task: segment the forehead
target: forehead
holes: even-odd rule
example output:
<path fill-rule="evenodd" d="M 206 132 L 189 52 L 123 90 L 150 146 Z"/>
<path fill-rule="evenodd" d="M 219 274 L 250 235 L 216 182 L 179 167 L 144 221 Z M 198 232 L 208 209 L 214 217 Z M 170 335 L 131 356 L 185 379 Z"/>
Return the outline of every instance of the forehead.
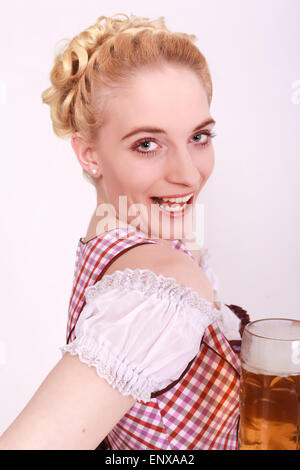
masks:
<path fill-rule="evenodd" d="M 199 78 L 195 72 L 181 66 L 165 65 L 160 68 L 146 68 L 140 71 L 129 81 L 127 86 L 120 88 L 108 102 L 106 125 L 116 128 L 121 132 L 125 132 L 129 128 L 140 124 L 161 126 L 167 128 L 185 127 L 188 129 L 209 116 L 209 105 L 205 90 Z"/>

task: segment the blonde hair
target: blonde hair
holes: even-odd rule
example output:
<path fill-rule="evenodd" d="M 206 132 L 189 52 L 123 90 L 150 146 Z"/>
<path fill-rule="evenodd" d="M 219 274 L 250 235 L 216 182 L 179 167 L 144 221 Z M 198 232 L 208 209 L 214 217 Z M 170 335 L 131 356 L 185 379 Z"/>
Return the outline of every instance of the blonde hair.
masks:
<path fill-rule="evenodd" d="M 210 104 L 212 96 L 212 82 L 206 59 L 194 43 L 197 39 L 195 35 L 177 32 L 171 32 L 165 25 L 164 16 L 152 21 L 147 18 L 118 13 L 110 17 L 103 16 L 99 17 L 96 23 L 69 41 L 56 56 L 50 77 L 52 85 L 42 93 L 42 101 L 50 106 L 53 130 L 58 137 L 68 137 L 78 130 L 89 139 L 93 140 L 96 132 L 104 122 L 104 110 L 109 96 L 122 85 L 128 84 L 128 78 L 133 77 L 135 72 L 142 68 L 170 62 L 188 67 L 196 73 L 204 87 Z M 90 176 L 86 174 L 89 180 L 93 182 Z M 116 18 L 123 15 L 124 19 Z"/>

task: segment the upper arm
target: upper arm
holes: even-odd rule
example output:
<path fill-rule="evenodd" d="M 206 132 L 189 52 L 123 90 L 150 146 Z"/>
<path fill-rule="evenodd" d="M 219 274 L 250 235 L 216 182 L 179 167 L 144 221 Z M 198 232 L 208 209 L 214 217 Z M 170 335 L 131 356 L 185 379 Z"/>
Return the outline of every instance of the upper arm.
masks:
<path fill-rule="evenodd" d="M 112 263 L 105 272 L 105 274 L 111 274 L 117 270 L 124 270 L 125 268 L 136 269 L 149 269 L 158 275 L 160 274 L 166 277 L 173 277 L 179 284 L 194 289 L 202 297 L 211 302 L 215 299 L 212 286 L 205 274 L 198 264 L 189 256 L 185 253 L 171 247 L 163 246 L 159 244 L 148 244 L 138 245 L 123 254 Z"/>
<path fill-rule="evenodd" d="M 50 372 L 24 409 L 0 438 L 0 449 L 5 450 L 25 449 L 42 450 L 49 449 L 94 450 L 104 438 L 136 401 L 133 397 L 124 395 L 114 388 L 104 379 L 98 376 L 95 367 L 89 367 L 78 359 L 78 355 L 74 356 L 67 353 L 63 357 Z"/>
<path fill-rule="evenodd" d="M 46 378 L 28 404 L 12 424 L 0 438 L 0 449 L 95 449 L 103 439 L 134 404 L 136 400 L 130 395 L 125 395 L 108 383 L 108 381 L 98 375 L 95 367 L 89 367 L 79 359 L 78 355 L 73 355 L 66 353 Z M 137 246 L 123 254 L 110 265 L 104 274 L 111 274 L 118 269 L 122 271 L 126 268 L 137 269 L 148 269 L 156 274 L 174 278 L 179 284 L 192 288 L 202 297 L 211 302 L 213 298 L 212 288 L 204 273 L 191 257 L 175 249 L 156 244 Z M 198 348 L 198 337 L 194 341 Z M 194 353 L 191 349 L 190 353 L 193 358 Z"/>

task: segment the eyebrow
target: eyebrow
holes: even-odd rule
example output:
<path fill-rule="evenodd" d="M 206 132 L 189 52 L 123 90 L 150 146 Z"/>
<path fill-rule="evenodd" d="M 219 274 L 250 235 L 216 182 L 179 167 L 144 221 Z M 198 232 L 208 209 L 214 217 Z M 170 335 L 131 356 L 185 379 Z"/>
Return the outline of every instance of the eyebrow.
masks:
<path fill-rule="evenodd" d="M 140 132 L 157 133 L 161 133 L 165 134 L 168 133 L 164 130 L 159 128 L 144 126 L 146 127 L 141 127 L 135 128 L 129 132 L 129 133 L 122 137 L 121 141 L 122 141 L 130 137 L 135 134 Z M 198 130 L 210 124 L 215 124 L 216 122 L 214 119 L 210 118 L 204 121 L 195 127 L 195 129 L 191 132 L 195 132 Z"/>

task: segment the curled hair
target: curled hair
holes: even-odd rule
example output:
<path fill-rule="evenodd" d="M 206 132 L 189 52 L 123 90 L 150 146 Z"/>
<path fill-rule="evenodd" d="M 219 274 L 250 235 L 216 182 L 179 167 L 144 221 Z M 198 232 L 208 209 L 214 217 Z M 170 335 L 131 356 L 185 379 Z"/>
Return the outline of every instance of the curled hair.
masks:
<path fill-rule="evenodd" d="M 117 87 L 128 83 L 128 78 L 133 77 L 135 72 L 142 68 L 167 63 L 175 63 L 187 67 L 196 73 L 204 87 L 210 104 L 212 96 L 212 85 L 210 73 L 205 58 L 194 43 L 197 39 L 195 35 L 171 31 L 166 27 L 163 16 L 151 21 L 147 18 L 117 13 L 111 17 L 101 16 L 96 23 L 70 40 L 56 56 L 50 77 L 51 86 L 42 93 L 42 101 L 50 106 L 52 123 L 54 132 L 60 137 L 67 137 L 78 131 L 82 132 L 88 139 L 94 139 L 96 130 L 100 128 L 104 121 L 104 111 L 107 98 Z"/>

